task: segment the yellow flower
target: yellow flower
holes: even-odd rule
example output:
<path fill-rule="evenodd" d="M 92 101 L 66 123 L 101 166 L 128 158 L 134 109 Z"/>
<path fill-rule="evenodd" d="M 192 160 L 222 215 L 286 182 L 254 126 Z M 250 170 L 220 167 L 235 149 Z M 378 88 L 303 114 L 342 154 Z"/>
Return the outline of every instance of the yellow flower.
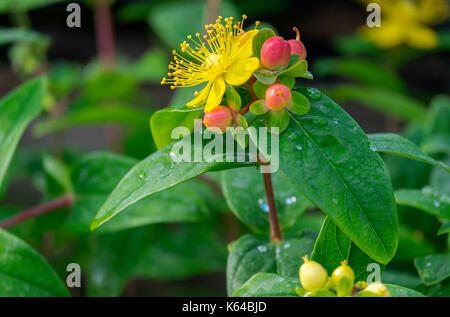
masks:
<path fill-rule="evenodd" d="M 174 57 L 168 68 L 173 71 L 167 75 L 172 78 L 163 78 L 161 84 L 170 84 L 172 89 L 180 87 L 191 87 L 207 82 L 206 86 L 199 92 L 195 92 L 195 98 L 186 105 L 191 106 L 199 106 L 205 104 L 205 111 L 209 112 L 220 104 L 225 91 L 226 84 L 235 86 L 244 84 L 259 67 L 259 59 L 252 56 L 252 41 L 258 30 L 255 29 L 244 33 L 242 28 L 246 15 L 241 21 L 233 23 L 233 17 L 223 19 L 219 17 L 214 24 L 205 25 L 206 33 L 203 38 L 197 33 L 194 39 L 190 34 L 187 38 L 193 42 L 194 48 L 184 41 L 181 45 L 181 54 L 173 50 Z"/>
<path fill-rule="evenodd" d="M 370 28 L 366 26 L 362 27 L 361 31 L 364 36 L 378 46 L 382 48 L 391 48 L 405 44 L 418 49 L 430 49 L 438 46 L 438 37 L 436 33 L 430 26 L 443 21 L 449 17 L 449 8 L 447 0 L 361 0 L 365 3 L 375 2 L 379 4 L 381 8 L 381 27 L 376 27 Z"/>

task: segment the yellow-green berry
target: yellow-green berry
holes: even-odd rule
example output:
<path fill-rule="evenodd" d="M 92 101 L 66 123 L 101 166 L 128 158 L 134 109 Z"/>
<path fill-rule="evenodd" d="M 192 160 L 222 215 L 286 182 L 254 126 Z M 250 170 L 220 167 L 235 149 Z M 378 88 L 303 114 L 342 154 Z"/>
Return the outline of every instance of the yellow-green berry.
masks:
<path fill-rule="evenodd" d="M 303 257 L 304 262 L 301 266 L 299 270 L 299 275 L 301 284 L 303 288 L 309 291 L 312 291 L 320 289 L 324 287 L 328 279 L 328 275 L 325 269 L 318 263 L 314 261 L 310 261 L 307 256 Z"/>

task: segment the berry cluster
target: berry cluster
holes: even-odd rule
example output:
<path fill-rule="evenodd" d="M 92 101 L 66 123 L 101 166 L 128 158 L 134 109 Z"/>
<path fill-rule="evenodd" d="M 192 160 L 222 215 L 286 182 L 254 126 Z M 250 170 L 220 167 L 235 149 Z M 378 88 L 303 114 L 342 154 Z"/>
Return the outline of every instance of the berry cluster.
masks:
<path fill-rule="evenodd" d="M 297 295 L 304 297 L 332 297 L 336 296 L 341 297 L 353 296 L 358 297 L 391 297 L 390 293 L 387 287 L 382 282 L 375 282 L 368 285 L 366 282 L 359 282 L 355 283 L 355 275 L 352 269 L 345 260 L 341 262 L 341 265 L 335 269 L 330 277 L 325 269 L 322 265 L 314 261 L 309 260 L 305 255 L 304 261 L 299 270 L 299 276 L 302 287 L 296 289 Z"/>
<path fill-rule="evenodd" d="M 303 115 L 309 112 L 309 102 L 307 98 L 297 91 L 293 91 L 296 76 L 312 79 L 312 75 L 307 71 L 308 65 L 306 61 L 307 52 L 305 46 L 301 41 L 298 29 L 294 28 L 297 33 L 296 39 L 285 40 L 269 29 L 263 29 L 258 32 L 253 39 L 252 47 L 254 56 L 259 58 L 260 67 L 243 87 L 248 91 L 252 98 L 248 106 L 241 109 L 241 99 L 234 86 L 227 86 L 225 100 L 228 107 L 223 104 L 206 113 L 203 120 L 205 126 L 209 129 L 225 133 L 226 128 L 232 126 L 241 126 L 246 128 L 247 123 L 243 116 L 248 111 L 254 114 L 263 116 L 266 126 L 279 128 L 279 133 L 283 132 L 288 126 L 290 118 L 289 112 L 296 115 Z"/>

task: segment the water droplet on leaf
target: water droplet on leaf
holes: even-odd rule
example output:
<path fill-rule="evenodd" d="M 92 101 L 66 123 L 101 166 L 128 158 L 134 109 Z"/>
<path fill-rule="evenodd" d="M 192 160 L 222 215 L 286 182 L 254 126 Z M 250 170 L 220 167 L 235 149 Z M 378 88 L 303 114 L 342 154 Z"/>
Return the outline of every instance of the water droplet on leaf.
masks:
<path fill-rule="evenodd" d="M 287 197 L 285 201 L 286 204 L 289 205 L 290 205 L 296 202 L 296 200 L 297 200 L 295 196 L 291 196 L 293 197 Z"/>
<path fill-rule="evenodd" d="M 257 247 L 258 251 L 262 253 L 266 252 L 267 251 L 267 247 L 263 245 L 261 245 Z"/>
<path fill-rule="evenodd" d="M 321 92 L 315 88 L 308 88 L 306 91 L 307 96 L 314 100 L 319 100 L 321 97 Z"/>
<path fill-rule="evenodd" d="M 264 212 L 269 212 L 269 207 L 268 205 L 263 198 L 260 198 L 258 201 L 259 208 Z"/>

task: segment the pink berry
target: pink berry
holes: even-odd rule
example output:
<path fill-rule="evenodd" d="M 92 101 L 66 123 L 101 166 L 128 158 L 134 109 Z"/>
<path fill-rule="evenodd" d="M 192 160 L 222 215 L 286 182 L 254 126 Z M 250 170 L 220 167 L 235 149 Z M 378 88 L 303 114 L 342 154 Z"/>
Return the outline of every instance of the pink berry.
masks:
<path fill-rule="evenodd" d="M 274 36 L 266 40 L 263 44 L 261 48 L 260 60 L 262 65 L 265 69 L 272 70 L 283 68 L 288 66 L 291 52 L 291 49 L 288 41 L 284 40 L 282 37 Z"/>
<path fill-rule="evenodd" d="M 290 45 L 291 50 L 291 54 L 294 54 L 299 55 L 299 56 L 301 60 L 306 59 L 307 54 L 306 49 L 304 45 L 300 40 L 300 35 L 299 31 L 295 26 L 294 28 L 293 27 L 294 31 L 296 31 L 297 34 L 296 39 L 292 39 L 288 41 Z"/>
<path fill-rule="evenodd" d="M 217 128 L 221 130 L 223 132 L 225 132 L 227 127 L 230 127 L 232 123 L 232 116 L 231 112 L 228 107 L 223 106 L 219 106 L 215 108 L 210 112 L 206 113 L 205 113 L 204 117 L 203 122 L 208 129 L 211 128 Z"/>
<path fill-rule="evenodd" d="M 279 83 L 275 83 L 266 90 L 265 99 L 266 106 L 271 110 L 275 111 L 279 111 L 285 108 L 291 104 L 292 98 L 291 90 L 287 87 Z"/>

